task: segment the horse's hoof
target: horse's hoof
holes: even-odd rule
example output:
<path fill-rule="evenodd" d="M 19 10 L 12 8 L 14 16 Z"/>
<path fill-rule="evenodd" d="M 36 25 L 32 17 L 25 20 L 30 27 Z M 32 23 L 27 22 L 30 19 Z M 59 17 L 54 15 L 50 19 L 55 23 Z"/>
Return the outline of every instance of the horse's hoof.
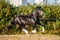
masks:
<path fill-rule="evenodd" d="M 32 30 L 32 33 L 36 33 L 36 30 Z"/>
<path fill-rule="evenodd" d="M 44 29 L 42 32 L 44 33 Z"/>
<path fill-rule="evenodd" d="M 28 36 L 30 36 L 30 34 L 25 34 Z"/>

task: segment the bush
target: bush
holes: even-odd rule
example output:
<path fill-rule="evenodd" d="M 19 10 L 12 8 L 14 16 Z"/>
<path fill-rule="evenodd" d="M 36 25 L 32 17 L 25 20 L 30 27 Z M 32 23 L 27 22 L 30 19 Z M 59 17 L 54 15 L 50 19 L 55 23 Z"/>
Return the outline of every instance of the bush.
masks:
<path fill-rule="evenodd" d="M 0 34 L 3 34 L 4 31 L 3 31 L 7 24 L 8 25 L 9 25 L 13 18 L 19 15 L 27 15 L 31 14 L 34 9 L 35 8 L 38 6 L 34 5 L 30 5 L 26 6 L 14 7 L 11 5 L 7 3 L 2 1 L 1 3 L 0 1 Z M 60 18 L 60 6 L 56 5 L 58 6 L 51 6 L 43 5 L 45 6 L 41 6 L 43 11 L 44 11 L 44 18 L 52 18 L 52 17 L 57 19 Z M 54 34 L 52 33 L 56 34 L 54 33 L 59 34 L 60 32 L 58 31 L 60 28 L 60 21 L 58 20 L 54 21 L 56 22 L 52 21 L 48 21 L 47 24 L 44 22 L 43 22 L 45 26 L 45 31 L 46 29 L 45 33 L 47 33 Z M 9 34 L 19 34 L 20 33 L 18 27 L 19 26 L 16 26 L 12 28 L 8 33 Z M 39 28 L 39 33 L 41 30 L 40 29 L 42 28 Z M 40 25 L 39 24 L 39 26 L 40 26 Z"/>

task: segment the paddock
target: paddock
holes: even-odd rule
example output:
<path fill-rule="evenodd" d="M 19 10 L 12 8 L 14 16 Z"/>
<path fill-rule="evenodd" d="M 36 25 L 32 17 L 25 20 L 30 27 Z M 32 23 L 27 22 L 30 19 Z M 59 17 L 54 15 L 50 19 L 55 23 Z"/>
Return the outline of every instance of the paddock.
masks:
<path fill-rule="evenodd" d="M 60 36 L 56 35 L 52 35 L 44 34 L 46 35 L 42 34 L 33 34 L 29 37 L 25 35 L 0 35 L 0 40 L 60 40 Z"/>

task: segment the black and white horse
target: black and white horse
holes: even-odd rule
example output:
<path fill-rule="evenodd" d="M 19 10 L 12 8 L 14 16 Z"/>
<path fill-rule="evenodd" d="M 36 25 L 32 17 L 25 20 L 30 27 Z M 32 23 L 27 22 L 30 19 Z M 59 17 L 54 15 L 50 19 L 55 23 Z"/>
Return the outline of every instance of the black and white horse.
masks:
<path fill-rule="evenodd" d="M 40 22 L 39 18 L 43 18 L 44 13 L 43 12 L 41 8 L 42 7 L 36 7 L 33 12 L 29 15 L 28 16 L 20 15 L 13 19 L 10 25 L 5 28 L 11 29 L 13 26 L 14 24 L 15 26 L 15 22 L 16 23 L 20 25 L 20 29 L 23 30 L 29 37 L 29 33 L 28 30 L 25 29 L 25 25 L 29 25 L 35 28 L 34 29 L 33 31 L 32 29 L 32 33 L 35 33 L 37 28 L 36 25 L 37 24 L 42 25 L 42 32 L 44 32 L 44 25 L 40 23 Z"/>

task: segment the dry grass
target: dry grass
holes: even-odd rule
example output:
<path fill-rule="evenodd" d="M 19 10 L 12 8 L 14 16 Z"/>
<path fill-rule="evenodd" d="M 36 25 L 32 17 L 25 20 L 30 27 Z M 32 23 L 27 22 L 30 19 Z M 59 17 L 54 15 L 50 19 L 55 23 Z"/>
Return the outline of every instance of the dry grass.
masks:
<path fill-rule="evenodd" d="M 34 34 L 29 37 L 25 35 L 0 35 L 0 40 L 60 40 L 60 36 L 56 35 L 45 35 L 39 34 L 41 35 L 37 34 L 39 35 L 35 34 L 37 35 Z"/>

